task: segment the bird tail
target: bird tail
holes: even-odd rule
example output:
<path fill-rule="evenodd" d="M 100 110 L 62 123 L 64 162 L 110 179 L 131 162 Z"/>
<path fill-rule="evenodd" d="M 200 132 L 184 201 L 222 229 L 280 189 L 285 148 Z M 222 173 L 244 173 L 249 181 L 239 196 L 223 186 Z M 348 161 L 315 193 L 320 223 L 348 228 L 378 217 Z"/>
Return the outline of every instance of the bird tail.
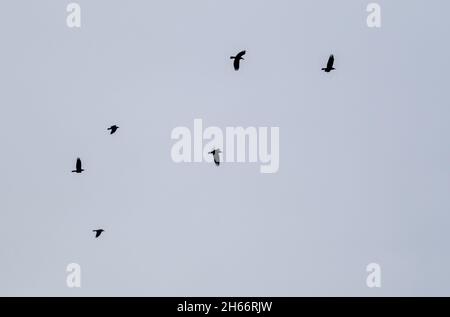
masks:
<path fill-rule="evenodd" d="M 326 70 L 326 68 L 322 68 L 321 70 Z"/>
<path fill-rule="evenodd" d="M 76 170 L 72 170 L 71 172 L 76 172 Z"/>
<path fill-rule="evenodd" d="M 235 59 L 235 57 L 234 56 L 230 56 L 230 59 Z"/>

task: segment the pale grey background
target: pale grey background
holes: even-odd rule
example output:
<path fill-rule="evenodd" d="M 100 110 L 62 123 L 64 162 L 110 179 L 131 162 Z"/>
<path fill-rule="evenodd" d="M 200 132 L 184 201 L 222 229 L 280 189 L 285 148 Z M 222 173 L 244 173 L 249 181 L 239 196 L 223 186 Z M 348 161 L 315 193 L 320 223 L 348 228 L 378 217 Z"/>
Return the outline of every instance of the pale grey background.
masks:
<path fill-rule="evenodd" d="M 366 1 L 163 0 L 157 1 L 82 0 L 82 29 L 69 29 L 66 25 L 66 1 L 1 0 L 0 7 L 0 133 L 1 137 L 0 186 L 0 295 L 249 296 L 358 295 L 450 295 L 450 260 L 448 244 L 450 236 L 449 109 L 450 1 L 378 1 L 382 7 L 382 29 L 369 29 L 366 25 Z M 170 131 L 177 126 L 192 126 L 194 118 L 203 118 L 205 126 L 279 126 L 281 137 L 280 171 L 276 174 L 259 174 L 259 164 L 174 164 L 170 157 Z M 382 289 L 367 289 L 365 266 L 372 261 L 382 264 Z M 66 288 L 66 266 L 73 261 L 82 266 L 82 289 Z M 248 52 L 240 72 L 235 72 L 228 57 L 245 48 Z M 320 71 L 331 52 L 335 54 L 337 72 L 326 74 Z M 77 156 L 81 156 L 87 171 L 79 176 L 71 173 Z M 115 122 L 121 127 L 115 136 L 108 135 L 105 129 Z M 91 230 L 100 226 L 107 231 L 96 241 Z"/>

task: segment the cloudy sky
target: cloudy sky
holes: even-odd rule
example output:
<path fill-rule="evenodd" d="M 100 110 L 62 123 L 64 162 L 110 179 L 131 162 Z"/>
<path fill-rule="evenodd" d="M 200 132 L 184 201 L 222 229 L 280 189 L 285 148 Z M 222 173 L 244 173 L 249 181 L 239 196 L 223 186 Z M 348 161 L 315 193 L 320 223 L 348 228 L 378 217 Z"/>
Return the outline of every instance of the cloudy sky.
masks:
<path fill-rule="evenodd" d="M 77 1 L 81 7 L 81 29 L 67 28 L 66 1 L 3 0 L 0 6 L 0 133 L 1 137 L 0 184 L 0 295 L 81 296 L 332 296 L 450 295 L 449 253 L 450 190 L 450 101 L 448 83 L 450 47 L 448 41 L 450 3 L 444 0 L 422 1 L 380 1 L 383 27 L 376 29 L 366 27 L 368 1 L 299 0 L 227 0 Z M 193 129 L 194 118 L 201 118 L 205 127 L 280 127 L 280 167 L 277 174 L 260 174 L 259 163 L 223 163 L 219 168 L 210 163 L 173 163 L 171 131 L 180 125 Z M 382 268 L 382 288 L 366 287 L 366 266 L 373 261 Z M 66 282 L 68 263 L 81 265 L 81 288 L 68 288 Z M 229 57 L 244 49 L 248 50 L 239 72 L 234 71 Z M 337 71 L 327 74 L 321 71 L 331 53 L 335 55 Z M 83 158 L 84 174 L 71 173 L 77 157 Z M 112 137 L 105 129 L 113 123 L 121 126 Z M 92 229 L 106 229 L 100 239 L 94 239 Z"/>

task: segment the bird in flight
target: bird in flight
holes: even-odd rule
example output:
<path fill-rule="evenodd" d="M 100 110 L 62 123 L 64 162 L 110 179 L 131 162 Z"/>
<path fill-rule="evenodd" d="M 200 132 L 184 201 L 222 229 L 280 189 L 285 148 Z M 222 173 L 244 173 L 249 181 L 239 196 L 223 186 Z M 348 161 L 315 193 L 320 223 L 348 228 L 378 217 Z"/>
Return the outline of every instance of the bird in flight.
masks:
<path fill-rule="evenodd" d="M 95 238 L 98 238 L 102 233 L 103 232 L 105 231 L 102 229 L 97 229 L 92 231 L 96 233 Z"/>
<path fill-rule="evenodd" d="M 220 159 L 219 154 L 222 153 L 220 149 L 215 149 L 208 154 L 212 154 L 214 159 L 214 164 L 215 162 L 216 166 L 219 166 L 220 164 Z"/>
<path fill-rule="evenodd" d="M 117 125 L 113 125 L 106 130 L 110 130 L 110 134 L 114 134 L 117 130 L 119 127 Z"/>
<path fill-rule="evenodd" d="M 77 173 L 81 173 L 85 170 L 81 168 L 83 167 L 82 166 L 81 159 L 79 158 L 77 158 L 76 165 L 76 169 L 71 171 Z"/>
<path fill-rule="evenodd" d="M 246 53 L 246 51 L 244 50 L 240 52 L 235 56 L 231 56 L 230 59 L 234 59 L 234 63 L 233 63 L 235 71 L 238 71 L 240 66 L 240 60 L 244 60 L 243 55 L 247 54 Z"/>
<path fill-rule="evenodd" d="M 334 55 L 330 55 L 329 60 L 328 58 L 327 66 L 326 68 L 322 68 L 322 70 L 326 72 L 330 72 L 331 70 L 335 70 L 334 66 L 333 68 L 334 60 Z"/>

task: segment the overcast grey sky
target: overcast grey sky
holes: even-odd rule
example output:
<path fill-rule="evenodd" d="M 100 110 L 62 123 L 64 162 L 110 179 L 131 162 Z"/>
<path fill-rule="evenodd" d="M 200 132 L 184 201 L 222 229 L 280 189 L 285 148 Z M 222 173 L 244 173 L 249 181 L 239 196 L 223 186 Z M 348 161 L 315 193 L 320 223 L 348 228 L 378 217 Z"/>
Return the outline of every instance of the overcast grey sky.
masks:
<path fill-rule="evenodd" d="M 450 1 L 376 1 L 382 8 L 382 28 L 373 30 L 366 26 L 366 6 L 370 1 L 353 0 L 263 1 L 162 0 L 158 1 L 80 0 L 82 28 L 70 30 L 66 25 L 66 6 L 70 1 L 2 0 L 0 7 L 0 133 L 1 137 L 0 194 L 0 295 L 81 296 L 311 296 L 450 295 L 449 224 L 450 220 L 449 75 Z M 259 164 L 222 164 L 219 168 L 209 163 L 175 164 L 170 157 L 172 129 L 178 126 L 192 127 L 194 118 L 201 118 L 205 126 L 280 127 L 280 168 L 277 174 L 259 174 Z M 382 269 L 382 288 L 370 289 L 365 285 L 367 263 L 378 262 Z M 82 265 L 82 288 L 66 287 L 66 267 L 71 261 Z M 234 71 L 229 57 L 244 49 L 248 51 L 239 73 Z M 337 71 L 327 74 L 320 71 L 331 53 L 335 54 Z M 71 174 L 77 156 L 82 158 L 86 172 L 80 175 Z M 111 123 L 121 126 L 115 136 L 108 135 L 106 129 Z M 107 230 L 99 239 L 94 239 L 92 229 L 100 228 Z"/>

